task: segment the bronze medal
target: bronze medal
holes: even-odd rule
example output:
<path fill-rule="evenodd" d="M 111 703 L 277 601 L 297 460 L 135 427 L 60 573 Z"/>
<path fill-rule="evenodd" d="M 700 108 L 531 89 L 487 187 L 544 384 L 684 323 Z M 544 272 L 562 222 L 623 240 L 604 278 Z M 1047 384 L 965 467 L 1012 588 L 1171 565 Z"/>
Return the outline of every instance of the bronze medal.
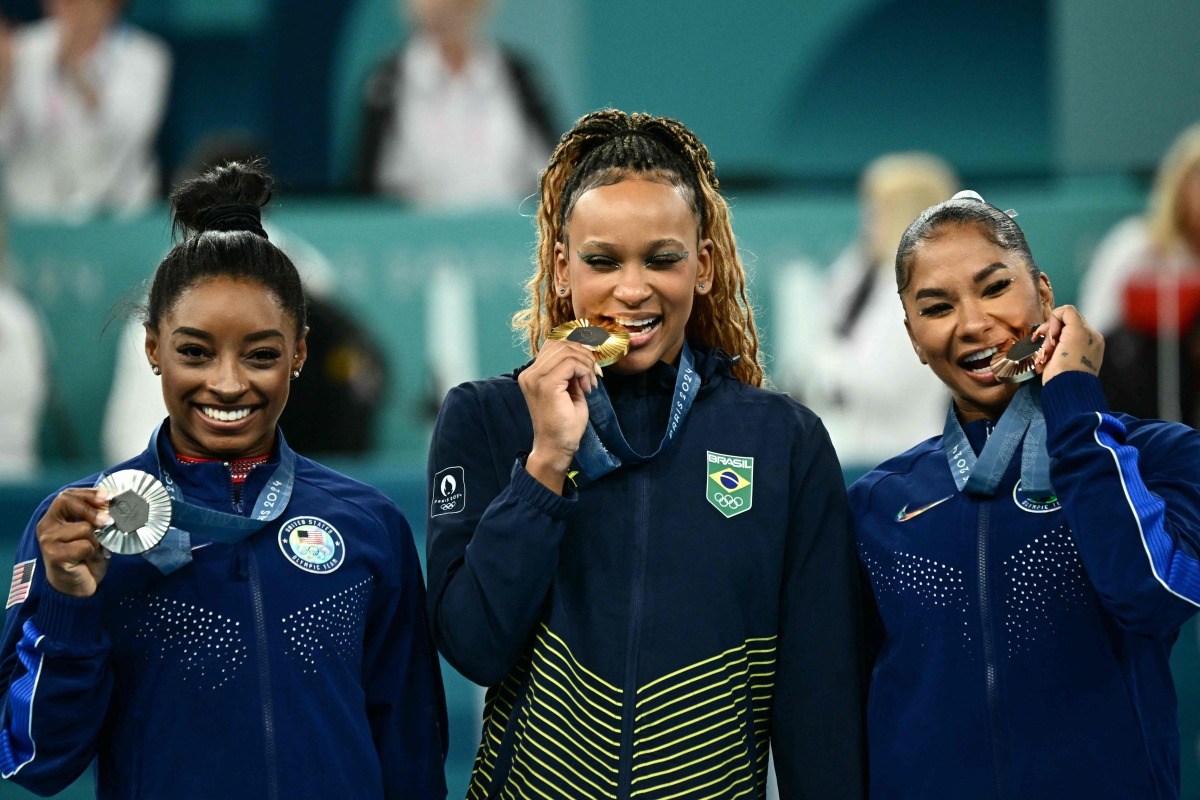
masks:
<path fill-rule="evenodd" d="M 997 380 L 1007 383 L 1020 383 L 1035 377 L 1036 373 L 1035 359 L 1045 340 L 1044 336 L 1033 337 L 1032 331 L 1037 327 L 1032 327 L 1026 335 L 1018 339 L 1011 339 L 1000 351 L 993 355 L 990 366 L 992 374 Z"/>

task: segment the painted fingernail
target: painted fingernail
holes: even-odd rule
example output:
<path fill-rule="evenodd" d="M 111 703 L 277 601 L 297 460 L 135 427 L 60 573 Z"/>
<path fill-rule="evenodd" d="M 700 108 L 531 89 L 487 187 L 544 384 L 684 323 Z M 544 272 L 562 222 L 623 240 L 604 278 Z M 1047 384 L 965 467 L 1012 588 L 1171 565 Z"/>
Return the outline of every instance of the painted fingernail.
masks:
<path fill-rule="evenodd" d="M 113 524 L 113 518 L 106 512 L 99 512 L 96 517 L 96 523 L 102 527 L 106 527 Z"/>

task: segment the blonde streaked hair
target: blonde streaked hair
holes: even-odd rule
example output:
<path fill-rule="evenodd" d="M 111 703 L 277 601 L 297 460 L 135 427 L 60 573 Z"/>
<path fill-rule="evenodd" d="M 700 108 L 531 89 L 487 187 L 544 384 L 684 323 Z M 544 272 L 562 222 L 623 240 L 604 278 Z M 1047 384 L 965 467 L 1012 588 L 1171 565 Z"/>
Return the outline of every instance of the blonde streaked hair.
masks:
<path fill-rule="evenodd" d="M 958 189 L 958 179 L 954 171 L 944 160 L 933 154 L 913 151 L 888 154 L 877 158 L 868 165 L 859 182 L 860 201 L 869 208 L 863 242 L 872 264 L 891 263 L 905 231 L 913 220 L 927 208 L 949 199 Z"/>
<path fill-rule="evenodd" d="M 1151 246 L 1158 255 L 1165 256 L 1177 251 L 1184 239 L 1179 200 L 1181 188 L 1188 178 L 1200 169 L 1200 123 L 1195 123 L 1183 131 L 1174 141 L 1160 163 L 1148 203 L 1147 222 Z"/>
<path fill-rule="evenodd" d="M 639 113 L 628 114 L 612 109 L 588 113 L 562 137 L 540 181 L 540 197 L 536 218 L 538 235 L 534 272 L 526 284 L 526 307 L 514 314 L 513 327 L 527 334 L 530 354 L 536 355 L 549 330 L 574 318 L 570 299 L 554 293 L 555 245 L 565 240 L 565 227 L 578 197 L 595 187 L 614 184 L 634 175 L 675 187 L 693 209 L 700 227 L 700 237 L 713 241 L 713 284 L 708 294 L 696 296 L 686 328 L 686 336 L 740 357 L 733 367 L 733 376 L 750 385 L 762 386 L 764 372 L 759 360 L 759 339 L 747 293 L 745 273 L 732 231 L 729 207 L 719 191 L 714 165 L 705 146 L 689 129 L 676 120 Z"/>

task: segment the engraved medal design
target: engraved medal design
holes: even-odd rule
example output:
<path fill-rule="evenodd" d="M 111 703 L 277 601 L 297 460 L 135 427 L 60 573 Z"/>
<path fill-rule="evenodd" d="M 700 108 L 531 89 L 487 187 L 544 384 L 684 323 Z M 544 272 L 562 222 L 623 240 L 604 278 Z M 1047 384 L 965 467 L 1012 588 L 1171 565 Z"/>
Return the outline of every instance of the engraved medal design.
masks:
<path fill-rule="evenodd" d="M 170 527 L 172 508 L 169 494 L 161 482 L 151 474 L 138 470 L 129 469 L 119 471 L 104 477 L 96 487 L 111 494 L 108 511 L 114 523 L 97 531 L 96 536 L 103 547 L 112 552 L 122 554 L 137 554 L 147 551 L 159 543 Z"/>
<path fill-rule="evenodd" d="M 547 340 L 565 340 L 579 343 L 594 351 L 597 361 L 601 367 L 606 367 L 616 362 L 627 353 L 629 345 L 629 335 L 625 328 L 610 320 L 600 319 L 593 321 L 586 319 L 576 319 L 556 327 L 547 334 Z"/>
<path fill-rule="evenodd" d="M 1032 331 L 1036 328 L 1030 328 L 1029 333 L 1018 339 L 1012 339 L 993 356 L 990 365 L 991 372 L 997 380 L 1007 383 L 1021 383 L 1036 376 L 1035 358 L 1045 340 L 1044 336 L 1033 337 Z"/>

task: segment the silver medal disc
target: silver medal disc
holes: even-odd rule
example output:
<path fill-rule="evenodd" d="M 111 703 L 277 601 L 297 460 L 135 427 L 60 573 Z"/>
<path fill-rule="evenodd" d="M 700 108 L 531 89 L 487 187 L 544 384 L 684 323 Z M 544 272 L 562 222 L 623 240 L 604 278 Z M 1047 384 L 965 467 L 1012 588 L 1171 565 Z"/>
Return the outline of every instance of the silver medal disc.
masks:
<path fill-rule="evenodd" d="M 118 471 L 103 478 L 96 488 L 106 490 L 111 496 L 108 512 L 114 523 L 96 531 L 100 544 L 110 552 L 122 554 L 136 554 L 144 552 L 158 544 L 170 527 L 171 513 L 171 499 L 163 484 L 154 476 L 142 471 L 129 469 Z"/>

